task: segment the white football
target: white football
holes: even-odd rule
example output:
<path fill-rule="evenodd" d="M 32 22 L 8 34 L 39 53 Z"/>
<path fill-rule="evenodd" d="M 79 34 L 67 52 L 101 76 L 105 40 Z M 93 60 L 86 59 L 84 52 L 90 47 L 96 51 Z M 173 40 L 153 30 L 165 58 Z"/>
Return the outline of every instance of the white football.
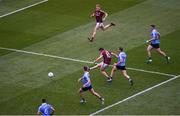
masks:
<path fill-rule="evenodd" d="M 49 72 L 48 75 L 48 77 L 54 77 L 54 74 L 51 72 Z"/>

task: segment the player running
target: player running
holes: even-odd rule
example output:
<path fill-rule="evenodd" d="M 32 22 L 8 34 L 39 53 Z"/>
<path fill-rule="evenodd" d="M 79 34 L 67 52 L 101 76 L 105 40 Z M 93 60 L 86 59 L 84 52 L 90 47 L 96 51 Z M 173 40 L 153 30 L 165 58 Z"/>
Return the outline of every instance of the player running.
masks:
<path fill-rule="evenodd" d="M 147 63 L 151 63 L 152 62 L 151 53 L 152 49 L 156 49 L 157 52 L 161 55 L 165 57 L 167 63 L 169 63 L 170 59 L 171 58 L 167 56 L 165 52 L 161 51 L 160 46 L 160 34 L 157 30 L 155 26 L 156 25 L 150 25 L 151 27 L 151 39 L 147 40 L 146 43 L 149 43 L 150 41 L 150 43 L 147 48 L 148 58 Z"/>
<path fill-rule="evenodd" d="M 96 32 L 98 29 L 102 29 L 103 31 L 107 29 L 112 26 L 116 26 L 115 25 L 114 23 L 107 24 L 109 25 L 104 26 L 103 22 L 105 21 L 108 15 L 105 11 L 101 10 L 101 8 L 99 4 L 96 4 L 96 10 L 89 16 L 91 17 L 95 17 L 96 19 L 96 25 L 93 30 L 93 32 L 91 36 L 91 38 L 88 38 L 90 42 L 94 42 L 93 41 L 95 38 Z"/>
<path fill-rule="evenodd" d="M 89 71 L 90 71 L 89 67 L 85 66 L 84 69 L 84 74 L 80 79 L 79 77 L 78 82 L 81 81 L 82 81 L 83 85 L 83 86 L 84 87 L 80 88 L 79 93 L 81 98 L 80 103 L 86 103 L 86 101 L 82 94 L 84 94 L 82 93 L 88 90 L 95 96 L 100 99 L 101 103 L 104 104 L 104 98 L 102 98 L 99 94 L 95 92 L 91 84 Z"/>
<path fill-rule="evenodd" d="M 117 63 L 114 63 L 111 73 L 110 77 L 112 78 L 114 74 L 114 73 L 117 69 L 120 70 L 123 75 L 129 82 L 131 86 L 133 85 L 133 81 L 127 73 L 125 64 L 126 62 L 126 60 L 127 56 L 125 52 L 124 52 L 122 47 L 119 47 L 118 50 L 119 50 L 118 61 Z"/>
<path fill-rule="evenodd" d="M 104 48 L 99 48 L 100 54 L 100 56 L 95 60 L 94 61 L 95 64 L 97 61 L 104 60 L 100 63 L 99 63 L 93 67 L 90 68 L 90 70 L 92 70 L 98 67 L 99 67 L 102 74 L 106 77 L 108 82 L 111 82 L 112 80 L 108 74 L 107 74 L 105 70 L 107 66 L 108 67 L 111 63 L 112 55 L 116 57 L 118 57 L 117 54 L 113 53 L 113 52 L 105 50 Z"/>
<path fill-rule="evenodd" d="M 42 114 L 44 116 L 48 116 L 52 115 L 55 111 L 56 110 L 52 107 L 54 106 L 50 106 L 52 105 L 46 103 L 46 99 L 42 99 L 42 104 L 43 105 L 39 106 L 37 114 L 38 115 Z"/>

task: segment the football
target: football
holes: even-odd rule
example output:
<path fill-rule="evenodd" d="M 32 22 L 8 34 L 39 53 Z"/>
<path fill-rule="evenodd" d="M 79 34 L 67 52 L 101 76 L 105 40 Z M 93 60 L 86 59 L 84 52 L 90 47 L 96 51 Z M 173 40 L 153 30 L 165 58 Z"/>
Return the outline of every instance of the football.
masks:
<path fill-rule="evenodd" d="M 49 76 L 50 78 L 55 76 L 54 75 L 52 72 L 49 72 L 48 74 L 48 78 Z"/>

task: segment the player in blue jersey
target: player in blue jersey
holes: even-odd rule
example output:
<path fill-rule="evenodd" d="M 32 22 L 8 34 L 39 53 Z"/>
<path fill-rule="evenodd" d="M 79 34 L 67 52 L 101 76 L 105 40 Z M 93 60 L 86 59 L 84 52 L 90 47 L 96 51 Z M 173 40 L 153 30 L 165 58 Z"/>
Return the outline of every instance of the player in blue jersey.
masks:
<path fill-rule="evenodd" d="M 79 92 L 81 100 L 80 99 L 80 103 L 86 103 L 86 101 L 84 97 L 83 96 L 83 92 L 87 91 L 88 90 L 95 96 L 100 99 L 101 103 L 104 104 L 104 98 L 103 98 L 96 92 L 94 90 L 91 84 L 89 70 L 90 72 L 90 68 L 86 66 L 84 68 L 84 74 L 80 79 L 79 77 L 78 82 L 82 81 L 83 85 L 82 89 L 81 87 L 79 91 Z"/>
<path fill-rule="evenodd" d="M 126 60 L 127 56 L 125 52 L 124 52 L 122 47 L 119 47 L 118 50 L 119 51 L 118 58 L 118 62 L 116 63 L 114 63 L 113 68 L 112 68 L 110 77 L 112 78 L 114 74 L 114 73 L 117 69 L 120 70 L 123 75 L 129 82 L 131 86 L 133 85 L 133 81 L 127 73 L 126 68 Z"/>
<path fill-rule="evenodd" d="M 55 111 L 55 108 L 49 104 L 46 103 L 46 99 L 42 99 L 42 103 L 41 106 L 39 106 L 37 114 L 39 115 L 42 114 L 44 116 L 48 116 L 52 115 Z"/>
<path fill-rule="evenodd" d="M 165 57 L 167 63 L 169 63 L 170 59 L 171 58 L 167 56 L 165 52 L 161 51 L 160 46 L 160 34 L 157 30 L 155 25 L 150 25 L 151 27 L 151 38 L 145 42 L 147 43 L 151 42 L 150 43 L 147 48 L 148 58 L 147 63 L 151 63 L 152 62 L 151 53 L 152 49 L 156 49 L 157 52 L 161 55 Z"/>

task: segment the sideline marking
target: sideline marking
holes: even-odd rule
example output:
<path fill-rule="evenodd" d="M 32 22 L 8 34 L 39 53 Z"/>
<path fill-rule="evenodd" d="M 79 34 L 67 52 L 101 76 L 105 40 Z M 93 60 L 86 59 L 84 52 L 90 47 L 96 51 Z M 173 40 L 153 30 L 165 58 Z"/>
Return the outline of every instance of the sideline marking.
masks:
<path fill-rule="evenodd" d="M 28 6 L 21 8 L 11 12 L 5 14 L 0 16 L 0 18 L 2 18 L 16 13 L 24 10 L 32 7 L 46 2 L 49 0 L 44 0 L 39 2 L 38 2 Z"/>

